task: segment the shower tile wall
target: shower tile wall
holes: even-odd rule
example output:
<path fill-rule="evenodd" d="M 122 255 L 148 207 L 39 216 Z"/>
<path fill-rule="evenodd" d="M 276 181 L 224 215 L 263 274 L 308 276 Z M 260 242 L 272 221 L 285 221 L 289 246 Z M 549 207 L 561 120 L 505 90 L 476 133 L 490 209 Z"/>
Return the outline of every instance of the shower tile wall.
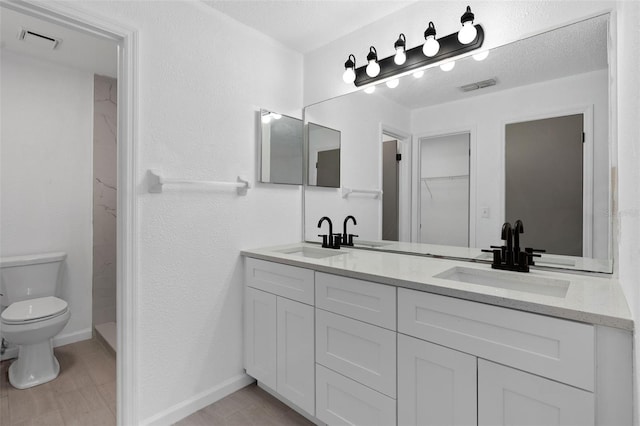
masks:
<path fill-rule="evenodd" d="M 93 325 L 97 325 L 116 321 L 116 235 L 117 165 L 117 79 L 95 75 L 94 80 L 94 142 L 93 165 L 94 174 L 93 193 Z"/>

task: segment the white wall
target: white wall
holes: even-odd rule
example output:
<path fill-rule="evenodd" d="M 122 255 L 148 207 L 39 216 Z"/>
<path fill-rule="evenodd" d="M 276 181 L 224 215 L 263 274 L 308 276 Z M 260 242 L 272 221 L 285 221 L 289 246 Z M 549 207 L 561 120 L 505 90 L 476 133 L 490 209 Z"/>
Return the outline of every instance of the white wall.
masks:
<path fill-rule="evenodd" d="M 476 179 L 470 182 L 475 186 L 476 200 L 470 204 L 478 207 L 470 213 L 476 216 L 476 247 L 484 248 L 499 242 L 499 231 L 504 220 L 504 127 L 506 123 L 574 113 L 585 107 L 593 106 L 594 166 L 594 211 L 593 258 L 608 259 L 608 238 L 610 217 L 608 211 L 609 202 L 608 105 L 608 81 L 607 70 L 602 70 L 473 97 L 466 99 L 412 111 L 412 130 L 415 135 L 428 134 L 432 135 L 445 134 L 456 128 L 467 128 L 476 133 L 475 145 Z M 480 207 L 490 207 L 490 218 L 480 218 Z"/>
<path fill-rule="evenodd" d="M 616 70 L 618 119 L 612 132 L 617 136 L 617 145 L 612 148 L 613 161 L 619 167 L 612 173 L 617 180 L 616 209 L 614 213 L 614 243 L 614 268 L 626 295 L 635 320 L 640 318 L 640 265 L 637 261 L 640 256 L 640 152 L 640 125 L 638 121 L 640 114 L 640 81 L 637 76 L 640 71 L 640 26 L 640 3 L 633 1 L 572 1 L 541 0 L 515 2 L 493 1 L 480 2 L 472 4 L 476 19 L 485 29 L 485 47 L 491 48 L 602 12 L 615 11 L 614 36 L 617 45 L 612 64 Z M 305 55 L 304 72 L 304 104 L 308 105 L 355 90 L 353 86 L 345 85 L 341 78 L 344 61 L 351 52 L 363 58 L 369 45 L 388 46 L 387 50 L 379 49 L 379 55 L 384 58 L 392 53 L 390 40 L 394 40 L 399 32 L 404 32 L 409 40 L 421 40 L 427 18 L 437 23 L 439 33 L 448 34 L 458 30 L 459 24 L 458 18 L 466 6 L 466 1 L 420 1 L 387 17 Z M 640 401 L 638 390 L 640 351 L 636 351 L 635 401 Z M 635 332 L 635 347 L 640 346 L 640 335 Z M 636 424 L 639 419 L 636 402 Z"/>
<path fill-rule="evenodd" d="M 59 251 L 67 252 L 64 271 L 61 297 L 68 302 L 71 313 L 70 321 L 57 338 L 81 339 L 91 337 L 92 257 L 92 154 L 93 116 L 93 74 L 21 55 L 1 49 L 1 101 L 2 119 L 1 142 L 1 173 L 0 248 L 2 256 Z"/>
<path fill-rule="evenodd" d="M 179 407 L 243 374 L 242 325 L 243 275 L 240 249 L 287 243 L 301 240 L 301 195 L 299 186 L 257 184 L 257 160 L 258 110 L 262 108 L 300 117 L 302 102 L 302 56 L 249 28 L 198 2 L 165 1 L 161 2 L 106 1 L 73 3 L 71 7 L 81 7 L 88 12 L 139 30 L 139 142 L 136 169 L 140 185 L 138 194 L 137 283 L 139 412 L 140 420 L 161 420 Z M 146 192 L 145 172 L 151 168 L 157 168 L 170 177 L 233 181 L 239 173 L 246 172 L 253 182 L 246 196 L 239 196 L 233 191 L 168 190 L 160 195 Z"/>
<path fill-rule="evenodd" d="M 348 188 L 374 190 L 381 190 L 381 157 L 382 147 L 381 123 L 408 133 L 410 128 L 410 115 L 408 110 L 395 103 L 380 96 L 371 96 L 361 92 L 352 96 L 338 98 L 305 109 L 305 122 L 311 122 L 341 131 L 341 186 Z M 346 198 L 342 198 L 340 189 L 313 187 L 307 187 L 305 191 L 305 236 L 308 241 L 321 241 L 317 235 L 329 233 L 326 223 L 321 230 L 317 228 L 318 220 L 324 216 L 329 216 L 334 225 L 334 232 L 342 232 L 343 219 L 348 215 L 357 217 L 357 226 L 350 226 L 349 232 L 359 235 L 361 240 L 381 240 L 381 198 L 375 199 L 371 196 L 354 194 Z"/>

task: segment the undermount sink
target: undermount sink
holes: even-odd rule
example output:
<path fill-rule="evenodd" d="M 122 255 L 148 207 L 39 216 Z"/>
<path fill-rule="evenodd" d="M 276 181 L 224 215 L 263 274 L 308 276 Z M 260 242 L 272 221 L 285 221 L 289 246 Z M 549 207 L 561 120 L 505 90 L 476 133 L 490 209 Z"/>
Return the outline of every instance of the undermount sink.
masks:
<path fill-rule="evenodd" d="M 434 276 L 436 278 L 484 286 L 518 291 L 561 298 L 565 297 L 571 282 L 566 280 L 535 277 L 529 276 L 522 273 L 507 273 L 498 271 L 461 267 L 454 267 Z"/>
<path fill-rule="evenodd" d="M 282 250 L 278 250 L 277 252 L 302 257 L 320 259 L 340 255 L 345 253 L 338 250 L 330 249 L 325 249 L 302 246 L 303 247 L 296 247 Z"/>

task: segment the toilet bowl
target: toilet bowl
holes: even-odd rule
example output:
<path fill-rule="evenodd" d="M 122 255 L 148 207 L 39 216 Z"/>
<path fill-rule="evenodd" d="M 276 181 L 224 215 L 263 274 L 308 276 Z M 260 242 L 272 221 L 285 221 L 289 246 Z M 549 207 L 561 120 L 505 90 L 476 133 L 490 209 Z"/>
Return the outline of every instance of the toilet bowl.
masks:
<path fill-rule="evenodd" d="M 18 346 L 19 350 L 18 359 L 12 363 L 9 369 L 9 380 L 11 385 L 19 389 L 24 389 L 42 384 L 52 380 L 58 376 L 60 368 L 58 362 L 53 353 L 51 339 L 61 331 L 70 319 L 70 313 L 66 302 L 55 297 L 49 296 L 14 303 L 4 310 L 0 316 L 2 335 L 7 341 Z"/>
<path fill-rule="evenodd" d="M 9 381 L 15 388 L 24 389 L 39 385 L 55 379 L 59 374 L 60 366 L 53 352 L 52 338 L 64 329 L 71 315 L 67 302 L 55 296 L 58 291 L 61 265 L 66 257 L 66 253 L 48 253 L 34 255 L 7 257 L 0 259 L 0 265 L 2 277 L 0 290 L 4 295 L 2 302 L 4 306 L 0 314 L 0 333 L 6 341 L 18 347 L 18 357 L 9 368 Z"/>

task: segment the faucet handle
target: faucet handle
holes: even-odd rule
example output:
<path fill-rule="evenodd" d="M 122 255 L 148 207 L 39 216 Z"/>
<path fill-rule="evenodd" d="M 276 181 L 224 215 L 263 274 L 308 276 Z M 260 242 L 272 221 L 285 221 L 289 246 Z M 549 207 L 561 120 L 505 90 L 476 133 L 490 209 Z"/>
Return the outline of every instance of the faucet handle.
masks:
<path fill-rule="evenodd" d="M 354 246 L 353 238 L 355 237 L 359 237 L 359 235 L 353 234 L 348 234 L 348 240 L 347 245 L 350 246 Z"/>
<path fill-rule="evenodd" d="M 546 250 L 542 249 L 525 248 L 525 252 L 530 253 L 546 253 Z"/>
<path fill-rule="evenodd" d="M 500 247 L 490 246 L 495 249 L 491 250 L 487 249 L 482 249 L 481 252 L 493 253 L 493 265 L 500 265 L 502 262 L 502 255 L 501 257 L 503 247 Z"/>
<path fill-rule="evenodd" d="M 533 252 L 539 252 L 543 253 L 547 251 L 545 250 L 537 250 L 530 248 L 525 248 L 525 252 L 521 252 L 521 256 L 525 255 L 524 256 L 524 261 L 529 265 L 534 266 L 535 264 L 534 257 L 542 257 L 542 255 L 540 254 L 536 254 Z"/>
<path fill-rule="evenodd" d="M 323 242 L 322 243 L 322 247 L 325 248 L 329 248 L 331 247 L 327 244 L 328 238 L 329 237 L 325 234 L 318 234 L 319 237 L 322 237 Z"/>

